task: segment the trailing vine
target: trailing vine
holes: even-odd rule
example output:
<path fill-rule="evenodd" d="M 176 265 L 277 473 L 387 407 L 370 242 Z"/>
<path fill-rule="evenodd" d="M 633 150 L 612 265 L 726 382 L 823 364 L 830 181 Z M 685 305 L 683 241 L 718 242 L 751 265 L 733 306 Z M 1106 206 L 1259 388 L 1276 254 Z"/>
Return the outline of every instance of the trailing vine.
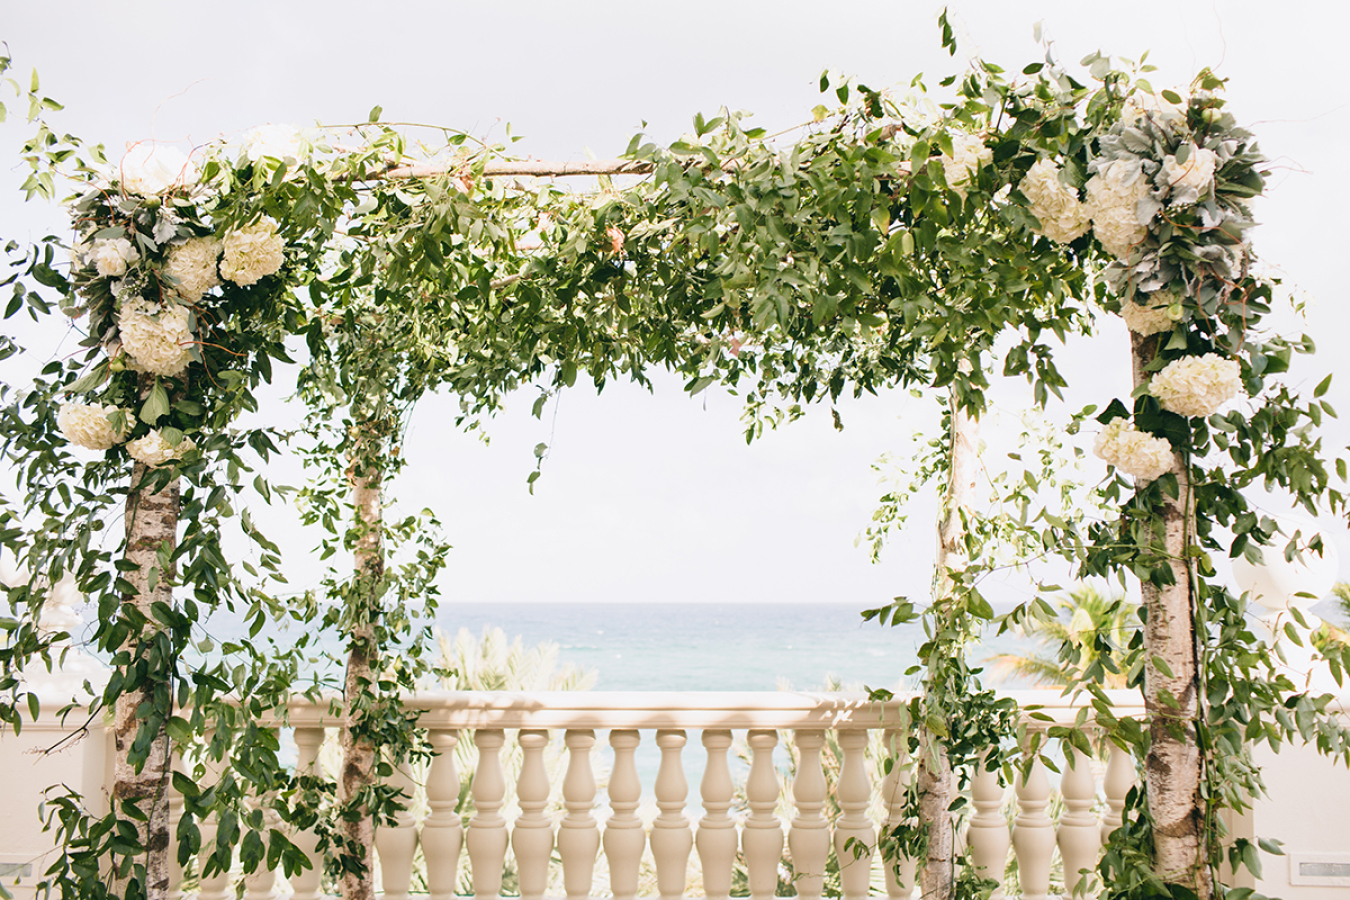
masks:
<path fill-rule="evenodd" d="M 1193 755 L 1195 782 L 1176 792 L 1155 777 L 1134 798 L 1101 863 L 1112 897 L 1217 894 L 1219 809 L 1241 809 L 1262 789 L 1247 748 L 1300 736 L 1350 759 L 1350 744 L 1321 697 L 1298 693 L 1247 628 L 1242 601 L 1214 584 L 1210 552 L 1256 556 L 1279 539 L 1242 493 L 1254 485 L 1283 489 L 1307 510 L 1345 511 L 1314 429 L 1333 409 L 1281 383 L 1291 357 L 1313 343 L 1259 334 L 1274 288 L 1252 273 L 1246 201 L 1263 190 L 1262 157 L 1216 96 L 1222 82 L 1205 72 L 1186 98 L 1090 56 L 1091 89 L 1048 57 L 1012 76 L 989 62 L 905 96 L 821 77 L 832 103 L 787 137 L 745 127 L 738 113 L 695 118 L 693 133 L 663 149 L 638 136 L 593 192 L 569 192 L 507 173 L 505 152 L 446 129 L 418 145 L 379 118 L 345 129 L 353 150 L 331 133 L 254 133 L 244 147 L 208 146 L 180 159 L 150 144 L 110 167 L 101 149 L 52 131 L 44 118 L 60 106 L 29 87 L 28 194 L 52 198 L 73 184 L 73 237 L 10 250 L 11 315 L 70 316 L 80 351 L 45 365 L 29 386 L 6 389 L 0 435 L 24 496 L 0 515 L 0 540 L 35 576 L 8 594 L 14 613 L 0 657 L 1 719 L 17 728 L 28 700 L 21 674 L 63 640 L 36 627 L 47 587 L 69 572 L 100 609 L 94 644 L 116 669 L 89 714 L 119 707 L 119 801 L 106 819 L 91 818 L 77 796 L 54 797 L 52 817 L 68 848 L 48 876 L 66 896 L 162 897 L 167 883 L 167 784 L 183 792 L 177 859 L 186 864 L 203 848 L 202 819 L 216 815 L 215 846 L 202 872 L 309 865 L 304 853 L 248 797 L 271 796 L 279 824 L 316 830 L 348 897 L 369 894 L 368 827 L 402 802 L 377 776 L 423 748 L 397 699 L 430 671 L 417 651 L 447 547 L 416 517 L 385 518 L 386 490 L 402 467 L 401 439 L 420 398 L 441 389 L 460 398 L 459 426 L 476 429 L 512 389 L 647 379 L 652 365 L 679 371 L 691 393 L 722 383 L 745 399 L 747 440 L 819 403 L 895 387 L 945 390 L 950 444 L 972 443 L 994 373 L 1027 381 L 1038 406 L 1053 403 L 1065 385 L 1054 351 L 1104 309 L 1121 313 L 1132 329 L 1137 391 L 1105 405 L 1097 451 L 1115 470 L 1100 494 L 1119 512 L 1099 521 L 1047 511 L 982 521 L 966 498 L 960 454 L 943 446 L 923 472 L 946 490 L 942 547 L 922 650 L 924 693 L 912 706 L 911 753 L 926 771 L 912 803 L 929 821 L 890 838 L 897 854 L 928 859 L 925 889 L 961 897 L 989 888 L 937 845 L 955 803 L 942 778 L 975 765 L 1011 771 L 1015 709 L 982 688 L 964 650 L 994 611 L 979 590 L 994 538 L 1039 531 L 1039 553 L 1061 554 L 1083 575 L 1136 576 L 1146 587 L 1142 655 L 1129 677 L 1147 690 L 1150 718 L 1144 725 L 1114 718 L 1098 683 L 1095 726 L 1157 770 L 1160 751 Z M 343 632 L 348 653 L 343 702 L 350 765 L 342 786 L 280 766 L 275 726 L 294 692 L 337 687 L 326 674 L 304 685 L 316 625 Z M 261 471 L 285 442 L 302 447 L 316 477 L 299 495 L 307 523 L 323 527 L 322 554 L 353 553 L 352 571 L 333 569 L 320 594 L 285 596 L 279 554 L 248 513 L 248 494 L 282 494 Z M 313 428 L 240 427 L 262 386 L 296 357 Z M 213 641 L 208 614 L 222 608 L 243 614 L 249 639 Z M 256 550 L 238 570 L 224 549 L 231 519 Z M 917 615 L 908 599 L 869 613 L 893 625 Z M 1047 736 L 1086 745 L 1083 728 L 1050 728 Z M 171 775 L 171 744 L 187 753 L 189 772 Z M 289 620 L 304 633 L 286 644 L 272 629 Z M 1350 663 L 1343 648 L 1328 650 L 1337 677 Z M 1230 852 L 1250 867 L 1256 852 L 1239 840 Z M 1042 746 L 1033 737 L 1020 760 L 1029 766 Z M 1006 621 L 1046 613 L 1033 602 Z"/>

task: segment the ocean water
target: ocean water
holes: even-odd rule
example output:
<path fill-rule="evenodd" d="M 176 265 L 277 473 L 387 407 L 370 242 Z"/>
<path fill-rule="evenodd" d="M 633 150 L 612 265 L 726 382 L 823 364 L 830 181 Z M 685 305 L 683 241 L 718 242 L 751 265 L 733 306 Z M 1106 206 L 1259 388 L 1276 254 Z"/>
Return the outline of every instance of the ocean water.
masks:
<path fill-rule="evenodd" d="M 442 632 L 453 637 L 462 627 L 477 637 L 487 628 L 501 628 L 509 639 L 519 636 L 526 647 L 550 641 L 559 647 L 558 664 L 571 664 L 596 673 L 595 691 L 724 691 L 823 690 L 833 681 L 844 689 L 883 688 L 902 690 L 915 687 L 917 676 L 906 677 L 904 671 L 917 663 L 916 651 L 925 637 L 920 623 L 892 628 L 862 621 L 860 610 L 846 604 L 801 604 L 783 605 L 735 603 L 644 604 L 445 604 L 436 619 Z M 690 790 L 689 808 L 696 815 L 702 811 L 698 790 L 704 759 L 698 730 L 691 730 L 682 760 Z M 634 757 L 645 801 L 649 803 L 661 757 L 650 734 L 644 734 Z M 1006 636 L 973 648 L 975 662 L 999 652 L 1024 651 L 1033 643 Z M 593 760 L 601 784 L 606 783 L 614 758 L 603 732 L 599 734 Z M 747 760 L 734 752 L 730 761 L 734 780 L 741 784 L 748 773 Z M 778 765 L 787 764 L 780 747 Z"/>
<path fill-rule="evenodd" d="M 918 623 L 893 628 L 862 621 L 860 610 L 844 603 L 775 605 L 758 603 L 618 604 L 537 603 L 533 604 L 444 604 L 436 619 L 441 632 L 453 636 L 461 627 L 480 637 L 485 628 L 501 628 L 508 637 L 520 636 L 526 647 L 549 641 L 559 646 L 559 660 L 597 673 L 596 691 L 749 691 L 778 689 L 823 690 L 832 679 L 847 688 L 909 689 L 916 681 L 903 673 L 917 662 L 916 652 L 924 637 Z M 1027 645 L 1008 635 L 974 649 L 975 660 Z"/>

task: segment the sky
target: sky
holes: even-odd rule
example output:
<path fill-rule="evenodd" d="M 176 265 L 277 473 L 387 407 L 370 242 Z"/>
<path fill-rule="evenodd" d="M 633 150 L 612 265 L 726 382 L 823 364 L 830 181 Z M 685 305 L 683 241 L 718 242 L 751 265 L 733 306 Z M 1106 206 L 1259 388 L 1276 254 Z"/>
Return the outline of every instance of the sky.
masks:
<path fill-rule="evenodd" d="M 689 0 L 674 5 L 612 0 L 522 0 L 509 4 L 444 2 L 233 2 L 11 2 L 0 7 L 0 33 L 21 77 L 36 66 L 45 92 L 66 104 L 53 125 L 111 148 L 147 138 L 189 147 L 266 123 L 360 123 L 379 104 L 385 120 L 446 125 L 500 141 L 511 124 L 517 153 L 555 161 L 617 155 L 639 129 L 662 143 L 678 138 L 695 114 L 730 107 L 755 112 L 753 123 L 775 131 L 809 119 L 822 69 L 853 75 L 873 87 L 903 86 L 922 71 L 931 85 L 976 52 L 1014 72 L 1044 55 L 1032 36 L 1037 21 L 1060 59 L 1071 63 L 1096 50 L 1135 59 L 1148 50 L 1154 87 L 1183 86 L 1204 66 L 1229 79 L 1229 105 L 1276 163 L 1268 194 L 1257 205 L 1256 250 L 1309 310 L 1307 326 L 1323 351 L 1295 380 L 1310 389 L 1328 369 L 1341 374 L 1328 399 L 1350 416 L 1350 376 L 1336 340 L 1349 329 L 1338 221 L 1350 198 L 1344 163 L 1350 90 L 1339 67 L 1350 10 L 1319 2 L 1131 3 L 955 1 L 948 5 L 962 52 L 953 61 L 939 48 L 934 3 Z M 537 421 L 528 414 L 534 395 L 526 391 L 489 427 L 490 445 L 446 427 L 454 399 L 432 397 L 416 411 L 405 452 L 412 463 L 393 489 L 408 509 L 434 508 L 454 549 L 442 584 L 447 602 L 839 602 L 867 609 L 898 595 L 924 596 L 932 557 L 934 503 L 915 506 L 915 527 L 874 565 L 855 543 L 883 491 L 871 463 L 886 452 L 908 452 L 911 432 L 932 427 L 934 400 L 896 393 L 840 406 L 845 428 L 837 433 L 825 408 L 746 447 L 737 399 L 711 390 L 690 399 L 671 379 L 658 378 L 654 394 L 622 385 L 565 393 Z M 1066 356 L 1079 404 L 1128 394 L 1128 345 L 1123 327 L 1108 323 L 1097 338 Z M 0 165 L 0 234 L 23 239 L 67 230 L 58 206 L 22 203 L 17 165 Z M 261 518 L 282 540 L 297 588 L 314 582 L 313 538 L 297 535 L 284 509 Z M 995 397 L 1003 416 L 984 427 L 997 448 L 1026 400 L 1009 387 Z M 23 123 L 15 116 L 0 129 L 0 154 L 14 161 Z M 525 485 L 540 441 L 551 448 L 532 497 Z M 1343 523 L 1323 523 L 1346 560 L 1350 557 Z M 280 481 L 301 477 L 284 459 L 268 474 Z M 1345 448 L 1346 428 L 1329 430 L 1329 447 Z M 1000 597 L 1023 600 L 1027 589 L 1010 582 Z"/>

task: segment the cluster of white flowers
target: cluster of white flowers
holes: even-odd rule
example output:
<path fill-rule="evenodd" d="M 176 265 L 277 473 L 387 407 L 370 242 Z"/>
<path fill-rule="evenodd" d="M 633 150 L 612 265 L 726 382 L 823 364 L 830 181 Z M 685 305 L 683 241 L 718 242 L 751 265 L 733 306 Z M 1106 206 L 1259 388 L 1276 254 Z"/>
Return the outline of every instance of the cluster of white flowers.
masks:
<path fill-rule="evenodd" d="M 139 253 L 127 238 L 112 238 L 94 241 L 90 254 L 99 275 L 106 277 L 119 277 L 125 274 L 129 266 L 139 260 Z"/>
<path fill-rule="evenodd" d="M 1170 290 L 1161 290 L 1148 295 L 1142 298 L 1143 302 L 1128 300 L 1122 301 L 1120 313 L 1130 331 L 1143 336 L 1169 331 L 1173 328 L 1177 320 L 1174 316 L 1174 309 L 1178 309 L 1179 299 L 1175 292 Z"/>
<path fill-rule="evenodd" d="M 1218 158 L 1214 151 L 1190 145 L 1184 162 L 1178 162 L 1176 155 L 1169 155 L 1164 158 L 1158 179 L 1169 187 L 1169 205 L 1194 205 L 1213 187 Z"/>
<path fill-rule="evenodd" d="M 143 302 L 133 301 L 123 305 L 119 311 L 118 322 L 123 348 L 141 370 L 157 375 L 174 376 L 181 374 L 191 361 L 194 343 L 189 310 L 174 303 L 159 307 Z"/>
<path fill-rule="evenodd" d="M 262 278 L 278 272 L 284 262 L 284 242 L 277 232 L 279 227 L 275 221 L 264 218 L 253 224 L 225 235 L 223 246 L 223 259 L 220 265 L 220 272 L 223 277 L 241 286 L 252 285 Z"/>
<path fill-rule="evenodd" d="M 129 442 L 126 446 L 128 454 L 133 458 L 151 467 L 157 467 L 179 458 L 195 448 L 195 444 L 191 439 L 184 437 L 176 444 L 170 444 L 159 429 L 154 429 L 145 436 Z"/>
<path fill-rule="evenodd" d="M 1060 169 L 1052 160 L 1042 158 L 1035 163 L 1019 185 L 1020 190 L 1030 203 L 1030 210 L 1041 224 L 1041 233 L 1059 243 L 1067 243 L 1076 239 L 1088 231 L 1091 223 L 1091 213 L 1085 204 L 1079 201 L 1076 191 L 1064 183 L 1060 177 Z"/>
<path fill-rule="evenodd" d="M 947 185 L 964 197 L 965 193 L 964 187 L 975 174 L 980 166 L 988 164 L 992 161 L 992 152 L 978 136 L 955 132 L 952 136 L 952 155 L 942 153 L 940 157 Z"/>
<path fill-rule="evenodd" d="M 220 283 L 217 268 L 222 246 L 219 239 L 212 237 L 190 239 L 171 248 L 168 254 L 164 272 L 173 279 L 178 295 L 189 303 L 198 303 L 204 294 Z"/>
<path fill-rule="evenodd" d="M 1151 481 L 1169 470 L 1174 462 L 1173 448 L 1167 440 L 1138 430 L 1130 420 L 1123 418 L 1112 419 L 1097 437 L 1094 448 L 1097 456 L 1126 474 L 1141 480 Z"/>
<path fill-rule="evenodd" d="M 129 412 L 112 405 L 86 404 L 72 401 L 62 404 L 58 412 L 57 421 L 58 427 L 67 440 L 81 447 L 93 450 L 106 450 L 125 438 L 131 417 Z M 121 427 L 115 428 L 110 417 L 117 413 L 122 413 Z"/>
<path fill-rule="evenodd" d="M 1087 200 L 1095 234 L 1106 250 L 1124 261 L 1133 246 L 1143 240 L 1147 234 L 1147 225 L 1152 217 L 1152 208 L 1146 203 L 1147 215 L 1140 215 L 1141 201 L 1151 201 L 1150 184 L 1140 165 L 1122 160 L 1111 160 L 1100 167 L 1097 173 L 1086 184 Z"/>
<path fill-rule="evenodd" d="M 1241 389 L 1240 367 L 1236 361 L 1212 353 L 1199 356 L 1184 357 L 1170 363 L 1154 376 L 1149 385 L 1150 393 L 1169 411 L 1188 417 L 1212 415 L 1224 403 L 1236 396 Z"/>
<path fill-rule="evenodd" d="M 175 186 L 196 182 L 198 174 L 196 166 L 187 156 L 174 147 L 157 145 L 152 142 L 141 142 L 129 148 L 120 163 L 115 176 L 124 192 L 148 197 L 158 195 Z"/>

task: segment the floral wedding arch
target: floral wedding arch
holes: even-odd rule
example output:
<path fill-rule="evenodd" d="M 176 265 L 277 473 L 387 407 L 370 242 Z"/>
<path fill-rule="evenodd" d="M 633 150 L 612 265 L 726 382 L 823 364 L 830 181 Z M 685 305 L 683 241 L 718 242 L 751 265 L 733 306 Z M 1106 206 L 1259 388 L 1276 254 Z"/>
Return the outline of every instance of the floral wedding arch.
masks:
<path fill-rule="evenodd" d="M 396 699 L 422 675 L 413 605 L 433 602 L 442 547 L 417 521 L 385 522 L 382 491 L 399 469 L 398 438 L 417 399 L 433 389 L 457 394 L 469 428 L 523 383 L 563 389 L 584 372 L 598 385 L 663 365 L 684 375 L 691 392 L 721 382 L 746 397 L 749 437 L 817 402 L 900 384 L 948 391 L 952 453 L 933 472 L 947 499 L 921 698 L 912 703 L 921 773 L 912 802 L 925 821 L 895 852 L 926 859 L 924 891 L 952 894 L 950 859 L 935 848 L 947 810 L 925 802 L 925 787 L 956 764 L 1012 765 L 1009 706 L 982 689 L 960 649 L 992 611 L 978 590 L 987 538 L 962 475 L 999 342 L 1004 375 L 1027 377 L 1040 404 L 1055 403 L 1064 384 L 1049 339 L 1089 329 L 1096 309 L 1122 314 L 1131 331 L 1136 392 L 1105 405 L 1095 450 L 1114 470 L 1100 490 L 1116 511 L 1106 520 L 1050 516 L 1021 530 L 1089 575 L 1134 574 L 1143 585 L 1146 628 L 1130 652 L 1151 713 L 1144 728 L 1098 707 L 1097 726 L 1141 756 L 1147 787 L 1103 856 L 1103 874 L 1119 896 L 1211 896 L 1220 859 L 1216 812 L 1248 803 L 1261 789 L 1243 748 L 1314 721 L 1322 748 L 1345 756 L 1350 745 L 1320 698 L 1295 692 L 1245 626 L 1242 601 L 1211 580 L 1210 551 L 1255 555 L 1275 538 L 1275 524 L 1253 513 L 1243 490 L 1277 486 L 1309 509 L 1345 510 L 1313 429 L 1332 410 L 1279 381 L 1292 356 L 1313 344 L 1260 334 L 1274 286 L 1253 273 L 1247 201 L 1263 190 L 1262 156 L 1216 94 L 1222 82 L 1204 72 L 1186 97 L 1090 58 L 1092 89 L 1047 58 L 1012 78 L 983 61 L 948 81 L 946 103 L 821 81 L 838 102 L 792 140 L 774 140 L 732 114 L 695 119 L 693 133 L 665 149 L 635 139 L 621 161 L 565 166 L 513 160 L 452 130 L 433 153 L 414 153 L 400 128 L 377 121 L 339 131 L 259 131 L 244 147 L 210 146 L 181 159 L 147 146 L 109 167 L 100 149 L 50 131 L 42 115 L 55 104 L 31 90 L 30 194 L 55 195 L 58 177 L 76 182 L 69 269 L 57 264 L 57 238 L 14 256 L 15 312 L 70 315 L 84 331 L 81 355 L 48 365 L 26 390 L 9 389 L 0 423 L 26 495 L 0 535 L 33 572 L 72 573 L 100 608 L 96 642 L 117 667 L 100 703 L 115 709 L 118 767 L 114 813 L 96 822 L 70 797 L 52 804 L 69 851 L 51 877 L 63 891 L 105 895 L 99 860 L 115 859 L 115 895 L 163 896 L 171 742 L 232 761 L 235 775 L 208 791 L 183 778 L 185 854 L 212 809 L 239 816 L 241 843 L 222 840 L 210 865 L 306 864 L 298 849 L 245 810 L 248 794 L 279 795 L 283 822 L 311 828 L 332 805 L 357 811 L 324 833 L 336 858 L 368 859 L 370 816 L 395 800 L 371 792 L 376 748 L 425 753 Z M 289 434 L 234 427 L 276 365 L 289 364 L 304 340 L 301 393 L 320 414 L 305 446 L 317 477 L 303 493 L 307 519 L 326 528 L 325 555 L 353 551 L 356 573 L 325 585 L 339 605 L 277 600 L 264 587 L 282 561 L 239 502 L 246 484 L 271 492 L 258 469 Z M 352 777 L 337 785 L 302 784 L 283 768 L 256 717 L 285 705 L 307 648 L 265 651 L 252 640 L 276 617 L 341 629 L 348 643 L 344 745 Z M 24 695 L 16 675 L 55 646 L 36 626 L 43 595 L 37 583 L 9 591 L 18 616 L 0 658 L 10 695 L 0 714 L 17 727 Z M 252 631 L 229 659 L 210 657 L 193 626 L 219 605 L 243 610 Z M 237 572 L 222 551 L 223 523 L 234 518 L 259 549 L 259 564 Z M 126 536 L 114 551 L 99 543 L 109 514 L 126 505 Z M 597 175 L 595 191 L 566 191 L 537 176 Z M 368 896 L 366 870 L 347 864 L 343 894 Z M 901 600 L 869 616 L 894 624 L 917 614 Z M 1082 727 L 1049 732 L 1086 749 Z M 1034 601 L 1009 621 L 1048 614 Z"/>

